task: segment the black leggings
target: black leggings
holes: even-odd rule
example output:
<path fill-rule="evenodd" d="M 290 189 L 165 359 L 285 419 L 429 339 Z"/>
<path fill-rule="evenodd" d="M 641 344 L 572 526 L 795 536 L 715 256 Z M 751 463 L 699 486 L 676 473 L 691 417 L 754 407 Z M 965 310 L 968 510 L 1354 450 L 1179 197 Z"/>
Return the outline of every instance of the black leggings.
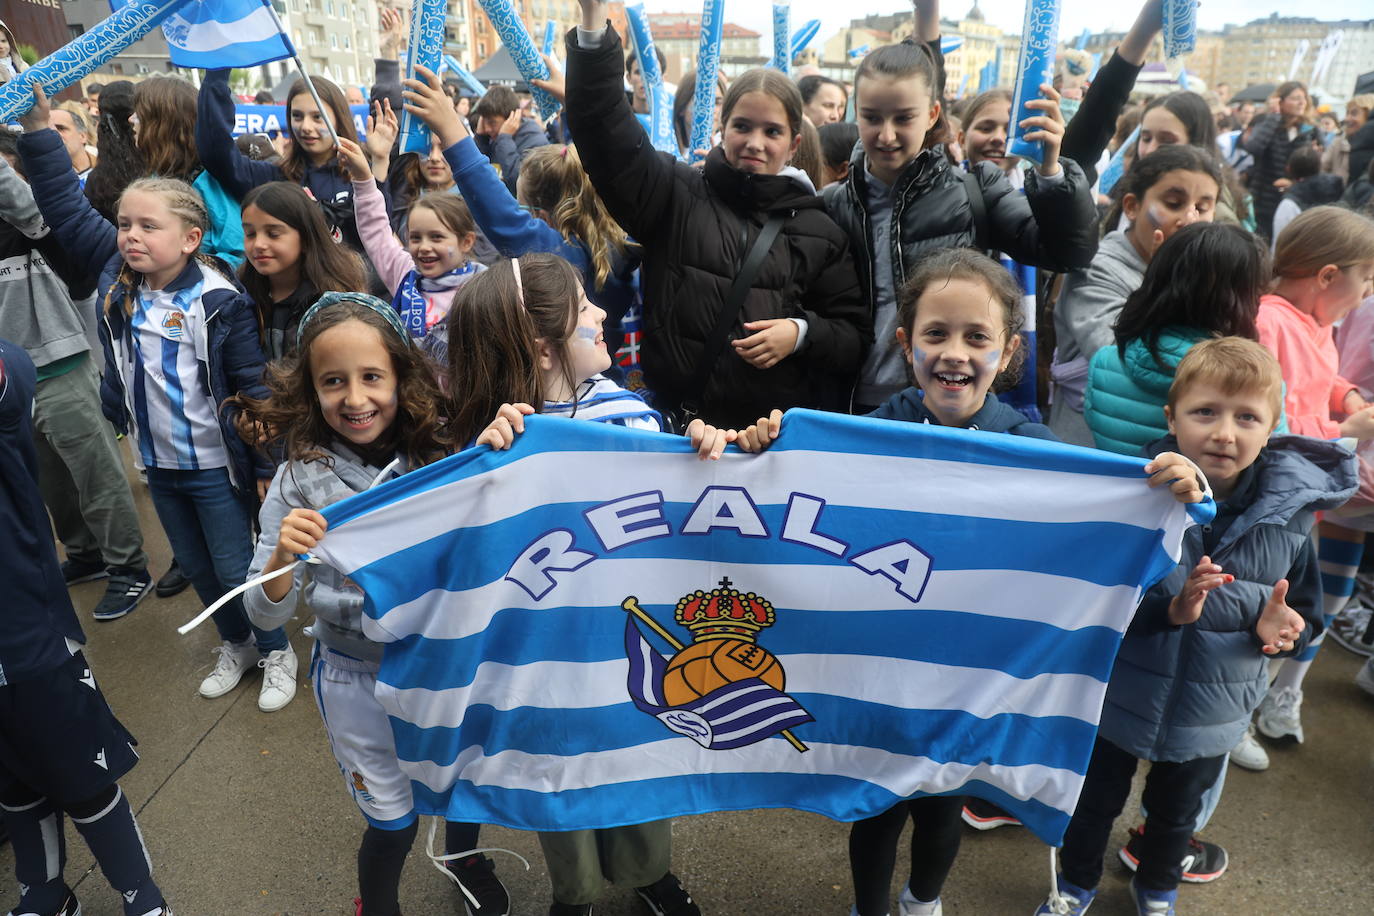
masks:
<path fill-rule="evenodd" d="M 405 860 L 412 846 L 418 830 L 418 820 L 400 830 L 385 830 L 369 825 L 364 832 L 358 852 L 358 876 L 363 916 L 399 916 L 399 881 Z"/>
<path fill-rule="evenodd" d="M 909 813 L 912 823 L 910 891 L 918 900 L 928 902 L 937 899 L 957 855 L 961 839 L 961 814 L 964 796 L 931 796 L 902 802 L 880 815 L 856 822 L 852 826 L 849 843 L 850 862 L 855 892 L 855 902 L 859 916 L 885 916 L 890 910 L 890 887 L 895 864 L 898 843 Z"/>
<path fill-rule="evenodd" d="M 370 825 L 365 830 L 358 853 L 358 870 L 360 895 L 363 902 L 362 916 L 396 916 L 400 912 L 398 896 L 400 876 L 407 856 L 413 845 L 418 829 L 418 820 L 407 827 L 396 831 L 383 830 Z M 476 847 L 481 824 L 475 823 L 445 822 L 445 848 L 448 853 L 463 852 Z"/>

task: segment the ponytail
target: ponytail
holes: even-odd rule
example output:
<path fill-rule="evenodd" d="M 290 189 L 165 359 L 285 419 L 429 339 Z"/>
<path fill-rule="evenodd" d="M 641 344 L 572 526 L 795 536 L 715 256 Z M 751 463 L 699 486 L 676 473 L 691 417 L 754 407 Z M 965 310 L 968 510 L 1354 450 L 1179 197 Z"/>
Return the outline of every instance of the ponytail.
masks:
<path fill-rule="evenodd" d="M 614 257 L 625 252 L 627 240 L 623 229 L 612 219 L 588 178 L 574 146 L 547 145 L 533 149 L 521 164 L 521 182 L 527 204 L 547 212 L 554 228 L 569 242 L 578 241 L 587 246 L 591 259 L 596 290 L 602 289 L 611 275 Z"/>

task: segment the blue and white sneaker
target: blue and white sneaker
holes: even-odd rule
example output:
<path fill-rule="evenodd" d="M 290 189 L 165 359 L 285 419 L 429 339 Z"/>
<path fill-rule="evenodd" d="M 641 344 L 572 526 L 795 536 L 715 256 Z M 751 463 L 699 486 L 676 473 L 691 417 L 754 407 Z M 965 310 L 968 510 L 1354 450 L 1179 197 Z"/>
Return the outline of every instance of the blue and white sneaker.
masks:
<path fill-rule="evenodd" d="M 1136 906 L 1138 916 L 1176 916 L 1175 904 L 1179 893 L 1176 889 L 1171 891 L 1156 891 L 1139 887 L 1133 878 L 1131 882 L 1131 890 Z"/>
<path fill-rule="evenodd" d="M 108 621 L 120 618 L 130 613 L 154 587 L 154 582 L 146 569 L 111 569 L 109 575 L 109 581 L 105 594 L 92 612 L 93 618 L 98 621 Z"/>
<path fill-rule="evenodd" d="M 1061 874 L 1056 878 L 1057 896 L 1052 895 L 1035 911 L 1034 916 L 1081 916 L 1086 913 L 1097 894 L 1097 890 L 1080 888 L 1067 881 Z"/>

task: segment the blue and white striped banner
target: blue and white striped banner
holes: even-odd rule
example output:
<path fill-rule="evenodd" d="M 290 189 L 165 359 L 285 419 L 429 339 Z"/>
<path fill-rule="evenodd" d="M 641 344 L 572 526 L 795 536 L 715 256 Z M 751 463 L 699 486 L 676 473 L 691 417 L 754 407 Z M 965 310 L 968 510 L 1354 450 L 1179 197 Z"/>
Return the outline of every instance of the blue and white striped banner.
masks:
<path fill-rule="evenodd" d="M 532 417 L 511 451 L 469 450 L 324 510 L 330 528 L 316 553 L 366 591 L 364 631 L 387 645 L 376 694 L 392 718 L 397 750 L 422 813 L 537 830 L 604 827 L 717 810 L 788 806 L 847 821 L 873 815 L 912 795 L 972 793 L 1004 805 L 1044 840 L 1057 844 L 1076 804 L 1116 651 L 1143 588 L 1174 567 L 1189 514 L 1166 493 L 1147 488 L 1141 460 L 1031 439 L 793 410 L 770 452 L 700 463 L 684 438 L 558 418 Z"/>
<path fill-rule="evenodd" d="M 169 57 L 175 66 L 200 69 L 246 68 L 293 56 L 296 52 L 266 0 L 189 0 L 163 21 L 162 28 L 169 47 Z M 127 4 L 127 0 L 111 0 L 111 7 L 116 10 Z"/>
<path fill-rule="evenodd" d="M 33 86 L 41 86 L 49 97 L 91 73 L 115 57 L 154 28 L 185 0 L 131 0 L 125 7 L 115 9 L 111 16 L 97 24 L 70 42 L 45 57 L 0 87 L 0 122 L 6 122 L 29 111 L 33 105 Z"/>

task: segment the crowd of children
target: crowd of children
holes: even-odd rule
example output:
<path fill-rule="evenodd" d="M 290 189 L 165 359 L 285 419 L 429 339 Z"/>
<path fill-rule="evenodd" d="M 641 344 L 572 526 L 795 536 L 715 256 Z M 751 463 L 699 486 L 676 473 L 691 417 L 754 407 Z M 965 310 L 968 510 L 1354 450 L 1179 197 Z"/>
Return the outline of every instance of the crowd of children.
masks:
<path fill-rule="evenodd" d="M 1116 660 L 1082 793 L 1064 839 L 1055 886 L 1037 914 L 1084 914 L 1097 893 L 1106 848 L 1140 760 L 1149 761 L 1141 825 L 1123 850 L 1139 914 L 1174 915 L 1180 882 L 1216 880 L 1227 852 L 1197 838 L 1221 799 L 1226 764 L 1266 769 L 1265 740 L 1302 742 L 1302 683 L 1328 630 L 1346 648 L 1374 656 L 1372 613 L 1351 601 L 1374 503 L 1374 301 L 1370 95 L 1352 98 L 1344 125 L 1320 133 L 1304 86 L 1285 83 L 1259 118 L 1187 91 L 1131 106 L 1131 87 L 1162 21 L 1161 0 L 1151 0 L 1086 92 L 1073 66 L 1012 124 L 1012 95 L 998 88 L 961 102 L 947 98 L 936 0 L 914 0 L 915 38 L 871 50 L 847 85 L 820 75 L 755 69 L 720 84 L 713 146 L 690 164 L 691 74 L 673 111 L 683 158 L 652 148 L 642 122 L 651 102 L 601 0 L 581 0 L 582 22 L 565 37 L 567 70 L 537 84 L 566 104 L 561 126 L 540 125 L 513 90 L 496 86 L 475 104 L 423 67 L 399 85 L 381 83 L 396 62 L 381 61 L 365 138 L 359 139 L 344 90 L 322 77 L 298 80 L 286 98 L 287 141 L 277 150 L 235 144 L 228 70 L 100 88 L 94 128 L 80 110 L 54 109 L 39 89 L 17 135 L 0 131 L 0 258 L 19 269 L 0 278 L 0 546 L 25 562 L 0 639 L 0 807 L 14 847 L 23 915 L 75 916 L 81 908 L 62 876 L 61 818 L 71 816 L 131 916 L 170 916 L 118 780 L 135 764 L 134 741 L 105 704 L 80 650 L 85 637 L 63 585 L 108 577 L 94 621 L 125 617 L 154 587 L 116 437 L 126 437 L 176 561 L 158 594 L 189 584 L 205 604 L 254 579 L 212 616 L 222 642 L 199 694 L 221 698 L 260 667 L 259 709 L 278 711 L 296 696 L 299 660 L 284 628 L 302 603 L 312 615 L 309 678 L 332 754 L 365 822 L 357 853 L 358 916 L 398 916 L 401 869 L 417 834 L 416 809 L 375 684 L 385 648 L 362 632 L 363 592 L 335 569 L 292 563 L 328 537 L 323 508 L 468 447 L 508 449 L 534 412 L 687 435 L 700 458 L 768 449 L 793 406 L 1064 442 L 1146 458 L 1143 479 L 1185 503 L 1215 497 L 1216 520 L 1187 530 L 1179 566 L 1143 596 Z M 849 846 L 855 916 L 887 916 L 901 830 L 911 819 L 910 873 L 896 905 L 902 916 L 938 915 L 965 822 L 981 828 L 1016 822 L 986 801 L 922 795 L 852 825 Z M 657 916 L 692 916 L 702 911 L 673 873 L 670 820 L 539 835 L 552 883 L 549 916 L 589 914 L 606 880 L 632 888 Z M 469 916 L 505 916 L 513 906 L 473 823 L 447 822 L 441 861 Z M 430 128 L 428 151 L 397 154 L 399 108 Z M 1107 190 L 1097 176 L 1136 124 L 1123 177 Z M 1018 127 L 1043 153 L 1029 164 L 1008 153 Z M 404 21 L 386 9 L 382 45 L 395 55 Z M 1374 657 L 1357 683 L 1374 695 Z"/>

